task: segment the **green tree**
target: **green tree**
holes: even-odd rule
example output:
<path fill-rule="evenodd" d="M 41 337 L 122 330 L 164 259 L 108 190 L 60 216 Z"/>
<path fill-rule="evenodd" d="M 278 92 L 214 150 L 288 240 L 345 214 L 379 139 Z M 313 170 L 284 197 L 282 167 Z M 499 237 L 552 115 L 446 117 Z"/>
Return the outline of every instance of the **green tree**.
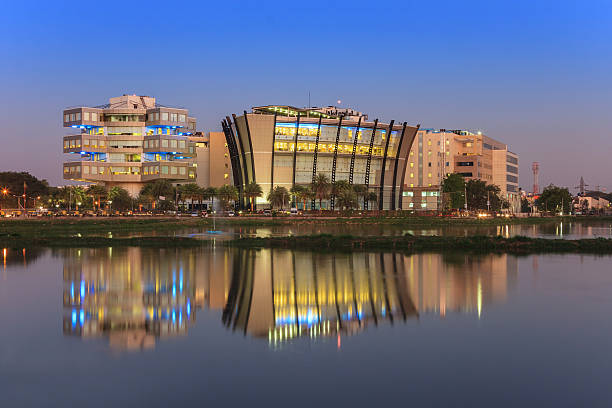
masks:
<path fill-rule="evenodd" d="M 344 188 L 339 190 L 336 197 L 336 201 L 338 208 L 343 209 L 352 209 L 358 206 L 358 201 L 357 194 L 350 188 Z"/>
<path fill-rule="evenodd" d="M 537 206 L 540 211 L 547 211 L 562 212 L 566 214 L 570 212 L 572 197 L 567 188 L 558 187 L 550 183 L 542 192 L 536 203 Z"/>
<path fill-rule="evenodd" d="M 468 208 L 474 210 L 485 210 L 489 209 L 487 203 L 488 201 L 490 204 L 490 209 L 494 211 L 498 211 L 501 209 L 502 201 L 500 197 L 500 190 L 498 186 L 492 184 L 488 184 L 481 180 L 471 179 L 466 184 Z"/>
<path fill-rule="evenodd" d="M 216 188 L 211 186 L 209 186 L 203 190 L 203 199 L 210 199 L 211 201 L 211 210 L 214 210 L 214 198 L 217 196 L 218 192 Z"/>
<path fill-rule="evenodd" d="M 281 186 L 277 186 L 268 193 L 267 199 L 270 203 L 273 208 L 278 206 L 282 210 L 285 204 L 289 198 L 289 193 L 285 187 Z"/>
<path fill-rule="evenodd" d="M 459 209 L 464 207 L 465 199 L 465 182 L 463 177 L 460 174 L 452 173 L 443 179 L 442 186 L 442 191 L 444 195 L 444 207 L 447 209 Z"/>
<path fill-rule="evenodd" d="M 171 199 L 173 200 L 175 197 L 175 188 L 168 180 L 160 179 L 153 182 L 145 184 L 141 190 L 140 195 L 144 201 L 150 201 L 155 208 L 155 203 L 158 203 L 159 208 L 159 201 Z M 162 210 L 161 208 L 158 209 Z"/>
<path fill-rule="evenodd" d="M 217 190 L 217 196 L 221 202 L 223 208 L 227 210 L 230 206 L 230 202 L 238 200 L 238 189 L 234 186 L 228 185 L 224 185 Z"/>
<path fill-rule="evenodd" d="M 378 200 L 378 195 L 374 192 L 371 191 L 371 192 L 366 193 L 364 197 L 364 209 L 365 207 L 365 202 L 372 203 L 376 203 Z"/>
<path fill-rule="evenodd" d="M 244 196 L 248 198 L 250 202 L 250 208 L 251 212 L 253 211 L 254 207 L 254 203 L 255 199 L 262 196 L 263 195 L 263 191 L 260 185 L 254 182 L 250 182 L 252 183 L 247 184 L 244 189 Z"/>
<path fill-rule="evenodd" d="M 45 180 L 40 180 L 27 172 L 0 172 L 0 191 L 7 190 L 7 194 L 3 195 L 3 202 L 5 206 L 16 207 L 17 199 L 15 196 L 19 196 L 21 201 L 24 193 L 24 182 L 26 187 L 25 193 L 26 197 L 27 205 L 33 205 L 33 199 L 38 197 L 47 196 L 50 194 L 48 182 Z"/>
<path fill-rule="evenodd" d="M 364 207 L 365 210 L 365 198 L 368 192 L 368 188 L 365 185 L 361 184 L 355 184 L 357 185 L 353 185 L 353 190 L 357 196 L 358 198 L 362 198 L 364 203 L 363 207 Z"/>
<path fill-rule="evenodd" d="M 189 183 L 180 186 L 180 195 L 184 201 L 185 199 L 189 199 L 193 202 L 193 201 L 197 200 L 201 203 L 203 193 L 201 188 L 195 183 Z"/>
<path fill-rule="evenodd" d="M 521 212 L 524 213 L 528 213 L 531 211 L 529 201 L 528 202 L 527 198 L 523 197 L 521 200 Z"/>
<path fill-rule="evenodd" d="M 105 199 L 107 195 L 107 189 L 102 185 L 96 184 L 92 184 L 87 188 L 86 193 L 93 199 L 94 209 L 96 205 L 99 211 L 101 207 L 101 201 Z"/>
<path fill-rule="evenodd" d="M 131 208 L 133 203 L 132 199 L 127 191 L 121 187 L 115 186 L 110 189 L 108 194 L 108 198 L 111 203 L 111 209 L 115 209 L 121 211 L 126 210 Z"/>
<path fill-rule="evenodd" d="M 329 195 L 331 187 L 330 182 L 327 176 L 322 173 L 318 173 L 316 176 L 311 188 L 316 198 L 319 202 L 319 208 L 322 209 L 322 200 L 327 199 Z"/>

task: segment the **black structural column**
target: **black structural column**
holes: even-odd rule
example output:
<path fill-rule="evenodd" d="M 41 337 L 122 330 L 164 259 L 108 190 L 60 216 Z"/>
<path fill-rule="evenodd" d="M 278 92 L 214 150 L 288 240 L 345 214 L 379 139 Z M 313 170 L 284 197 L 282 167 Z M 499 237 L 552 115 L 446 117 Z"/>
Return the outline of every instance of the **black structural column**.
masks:
<path fill-rule="evenodd" d="M 409 159 L 410 151 L 416 135 L 420 127 L 420 124 L 418 124 L 414 133 L 410 136 L 408 152 L 407 152 L 401 173 L 400 188 L 398 203 L 399 209 L 402 210 L 404 184 L 405 176 L 407 165 Z"/>
<path fill-rule="evenodd" d="M 277 113 L 275 113 L 274 116 L 274 122 L 273 129 L 272 142 L 271 163 L 271 173 L 270 177 L 271 183 L 270 191 L 274 190 L 274 169 L 275 147 L 275 143 L 276 127 Z"/>
<path fill-rule="evenodd" d="M 251 182 L 256 183 L 255 165 L 254 160 L 254 154 L 249 125 L 248 120 L 247 112 L 245 109 L 244 113 L 245 123 L 247 132 L 247 136 L 249 145 L 251 162 L 252 176 Z M 253 210 L 256 210 L 256 205 L 254 201 L 253 204 Z"/>
<path fill-rule="evenodd" d="M 232 171 L 234 182 L 234 186 L 240 191 L 242 181 L 241 174 L 238 152 L 229 127 L 230 125 L 224 119 L 222 122 L 222 127 L 225 135 L 226 141 L 230 155 L 230 159 L 232 167 Z"/>
<path fill-rule="evenodd" d="M 339 139 L 340 135 L 343 116 L 340 116 L 339 120 L 338 125 L 337 133 L 335 141 L 334 151 L 332 167 L 332 178 L 331 176 L 332 189 L 335 182 L 336 171 L 337 157 Z M 332 193 L 330 201 L 330 209 L 334 211 L 335 201 L 335 197 L 333 193 Z"/>
<path fill-rule="evenodd" d="M 388 149 L 391 137 L 391 133 L 393 128 L 394 121 L 392 120 L 389 125 L 387 134 L 387 138 L 385 146 L 384 154 L 382 162 L 381 171 L 379 201 L 379 210 L 383 210 L 384 198 L 384 182 L 386 170 L 386 161 L 388 153 Z"/>
<path fill-rule="evenodd" d="M 366 189 L 366 193 L 370 192 L 369 191 L 369 183 L 371 164 L 372 153 L 376 130 L 377 130 L 378 118 L 374 122 L 369 146 L 368 155 L 366 166 L 365 183 Z M 364 210 L 368 210 L 369 204 L 367 198 L 364 202 Z"/>
<path fill-rule="evenodd" d="M 396 209 L 395 197 L 396 189 L 397 176 L 398 168 L 402 145 L 406 128 L 406 122 L 404 122 L 402 128 L 400 139 L 396 150 L 396 154 L 394 166 L 393 182 L 392 186 L 391 201 L 391 209 L 394 210 Z"/>
<path fill-rule="evenodd" d="M 300 113 L 298 112 L 296 124 L 296 128 L 294 142 L 293 166 L 292 186 L 295 186 L 296 176 L 296 172 L 297 150 L 297 145 L 299 132 L 300 118 Z"/>
<path fill-rule="evenodd" d="M 235 114 L 232 114 L 235 130 L 236 128 L 236 136 L 238 140 L 243 163 L 242 167 L 244 176 L 242 184 L 240 202 L 242 207 L 244 207 L 244 198 L 242 194 L 244 188 L 249 182 L 247 166 L 246 156 L 242 139 L 240 131 L 237 122 Z"/>
<path fill-rule="evenodd" d="M 350 165 L 349 182 L 352 186 L 353 183 L 354 177 L 354 169 L 356 152 L 357 142 L 362 118 L 360 115 L 358 122 L 355 132 Z"/>
<path fill-rule="evenodd" d="M 313 160 L 313 164 L 312 183 L 313 184 L 315 183 L 317 168 L 318 150 L 320 135 L 322 117 L 320 115 L 319 118 L 316 139 L 315 144 L 315 148 Z M 314 209 L 316 204 L 316 200 L 313 194 L 313 198 L 311 202 L 311 209 Z"/>

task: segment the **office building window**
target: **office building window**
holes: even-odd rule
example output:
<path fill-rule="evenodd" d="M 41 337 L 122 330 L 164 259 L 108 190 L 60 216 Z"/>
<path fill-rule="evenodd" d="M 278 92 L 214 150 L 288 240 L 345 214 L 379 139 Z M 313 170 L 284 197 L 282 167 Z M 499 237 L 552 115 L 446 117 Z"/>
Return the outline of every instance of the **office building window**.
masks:
<path fill-rule="evenodd" d="M 179 114 L 179 122 L 185 122 L 186 120 L 186 116 L 183 114 Z"/>
<path fill-rule="evenodd" d="M 168 173 L 168 166 L 161 166 L 161 172 L 163 175 L 167 175 Z"/>
<path fill-rule="evenodd" d="M 168 121 L 168 112 L 161 112 L 161 120 L 164 121 Z"/>

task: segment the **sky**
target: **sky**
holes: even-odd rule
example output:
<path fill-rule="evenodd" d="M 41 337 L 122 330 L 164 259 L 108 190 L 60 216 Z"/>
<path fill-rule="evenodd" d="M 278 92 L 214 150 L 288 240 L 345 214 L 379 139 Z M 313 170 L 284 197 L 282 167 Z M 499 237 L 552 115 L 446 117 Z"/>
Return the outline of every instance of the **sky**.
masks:
<path fill-rule="evenodd" d="M 509 145 L 520 156 L 520 186 L 532 190 L 531 162 L 540 162 L 540 185 L 577 186 L 581 175 L 593 189 L 598 185 L 611 191 L 612 111 L 612 1 L 525 1 L 521 0 L 493 1 L 323 1 L 317 2 L 227 1 L 138 2 L 11 1 L 3 5 L 0 21 L 0 171 L 28 171 L 54 185 L 63 184 L 61 163 L 69 157 L 62 154 L 62 109 L 71 106 L 107 104 L 108 98 L 128 93 L 155 96 L 161 104 L 188 108 L 202 131 L 218 131 L 223 117 L 265 104 L 307 105 L 309 91 L 312 105 L 337 104 L 367 112 L 371 119 L 403 121 L 429 128 L 478 130 Z"/>

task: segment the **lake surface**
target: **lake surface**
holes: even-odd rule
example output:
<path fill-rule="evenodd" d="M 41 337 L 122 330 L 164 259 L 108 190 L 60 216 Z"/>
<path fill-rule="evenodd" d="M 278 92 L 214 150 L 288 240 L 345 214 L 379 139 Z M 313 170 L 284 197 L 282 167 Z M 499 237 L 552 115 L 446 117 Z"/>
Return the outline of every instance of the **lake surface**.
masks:
<path fill-rule="evenodd" d="M 142 249 L 136 248 L 0 250 L 0 386 L 2 406 L 241 406 L 286 404 L 292 406 L 509 406 L 602 407 L 611 406 L 612 257 L 569 255 L 517 257 L 505 255 L 482 256 L 385 253 L 321 253 L 281 250 L 238 250 L 219 247 L 186 249 Z"/>

